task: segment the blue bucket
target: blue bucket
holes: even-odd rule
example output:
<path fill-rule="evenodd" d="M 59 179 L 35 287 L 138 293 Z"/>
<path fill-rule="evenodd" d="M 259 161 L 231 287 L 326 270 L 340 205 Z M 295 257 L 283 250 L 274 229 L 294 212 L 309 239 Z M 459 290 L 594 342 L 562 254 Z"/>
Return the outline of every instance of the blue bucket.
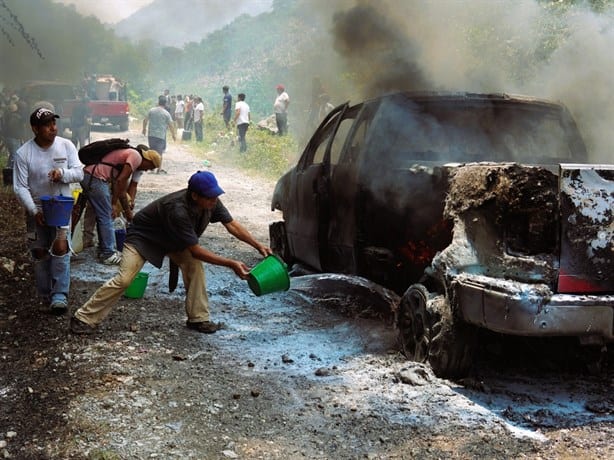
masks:
<path fill-rule="evenodd" d="M 40 197 L 42 205 L 42 209 L 46 226 L 60 227 L 69 225 L 74 203 L 73 197 L 59 196 L 49 196 L 45 195 Z"/>

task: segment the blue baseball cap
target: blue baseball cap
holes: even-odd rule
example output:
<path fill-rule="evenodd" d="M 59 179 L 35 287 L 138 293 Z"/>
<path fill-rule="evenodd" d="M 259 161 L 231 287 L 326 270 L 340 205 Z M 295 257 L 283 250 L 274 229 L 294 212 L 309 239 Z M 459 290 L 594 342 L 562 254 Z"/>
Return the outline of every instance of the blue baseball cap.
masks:
<path fill-rule="evenodd" d="M 208 198 L 214 198 L 224 193 L 224 192 L 218 184 L 217 180 L 213 174 L 213 173 L 206 171 L 198 171 L 191 176 L 188 183 L 188 190 L 196 193 L 201 196 Z"/>

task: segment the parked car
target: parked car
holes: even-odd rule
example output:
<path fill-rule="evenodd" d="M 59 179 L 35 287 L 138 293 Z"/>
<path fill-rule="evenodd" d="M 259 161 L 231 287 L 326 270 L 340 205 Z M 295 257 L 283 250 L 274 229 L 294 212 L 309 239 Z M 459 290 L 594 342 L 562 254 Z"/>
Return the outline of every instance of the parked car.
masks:
<path fill-rule="evenodd" d="M 271 247 L 290 264 L 297 263 L 314 271 L 360 275 L 403 294 L 395 318 L 402 350 L 409 359 L 429 363 L 438 376 L 456 377 L 466 374 L 472 365 L 478 328 L 519 336 L 577 336 L 583 344 L 602 346 L 614 340 L 614 266 L 613 239 L 614 165 L 589 165 L 586 147 L 570 112 L 561 104 L 528 97 L 499 94 L 449 93 L 394 93 L 352 105 L 345 103 L 335 108 L 319 125 L 297 163 L 276 184 L 271 209 L 282 211 L 284 220 L 270 224 Z"/>

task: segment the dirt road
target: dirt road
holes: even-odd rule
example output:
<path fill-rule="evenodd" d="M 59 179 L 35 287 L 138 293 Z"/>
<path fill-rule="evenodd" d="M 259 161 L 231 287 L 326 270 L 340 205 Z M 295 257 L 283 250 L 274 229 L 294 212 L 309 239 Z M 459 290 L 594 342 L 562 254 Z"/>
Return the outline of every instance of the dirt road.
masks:
<path fill-rule="evenodd" d="M 173 294 L 168 294 L 167 271 L 146 265 L 150 281 L 143 299 L 122 299 L 96 335 L 87 338 L 68 335 L 68 319 L 43 315 L 34 304 L 18 305 L 5 294 L 0 319 L 3 334 L 0 397 L 4 413 L 0 419 L 0 452 L 5 458 L 178 459 L 257 459 L 562 458 L 614 458 L 614 388 L 612 371 L 598 377 L 587 376 L 562 347 L 554 354 L 545 351 L 554 345 L 532 344 L 523 351 L 509 352 L 510 344 L 490 342 L 471 377 L 459 383 L 438 379 L 424 366 L 407 362 L 398 352 L 393 324 L 372 306 L 395 302 L 394 294 L 356 280 L 327 275 L 293 278 L 290 291 L 257 297 L 227 268 L 206 266 L 213 320 L 225 322 L 226 328 L 211 336 L 185 329 L 182 282 Z M 216 174 L 225 193 L 221 201 L 259 240 L 268 241 L 268 223 L 279 218 L 268 209 L 274 182 L 245 175 L 223 164 L 224 149 L 192 156 L 182 144 L 170 144 L 164 160 L 165 175 L 145 174 L 139 189 L 137 208 L 161 195 L 184 187 L 193 171 L 208 168 Z M 71 308 L 77 309 L 115 269 L 98 264 L 87 250 L 73 258 Z M 218 223 L 208 228 L 200 242 L 210 249 L 255 265 L 261 257 L 251 248 L 235 240 Z M 128 134 L 133 143 L 145 141 L 137 133 Z"/>

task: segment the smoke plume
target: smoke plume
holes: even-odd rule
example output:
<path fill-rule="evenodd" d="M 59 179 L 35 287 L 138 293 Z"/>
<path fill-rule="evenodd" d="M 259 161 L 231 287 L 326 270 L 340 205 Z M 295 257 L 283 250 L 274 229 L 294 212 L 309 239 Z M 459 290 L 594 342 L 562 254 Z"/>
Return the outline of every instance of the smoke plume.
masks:
<path fill-rule="evenodd" d="M 568 107 L 576 119 L 585 138 L 593 162 L 611 162 L 611 150 L 614 139 L 614 78 L 614 60 L 611 53 L 614 48 L 614 7 L 596 13 L 584 4 L 564 7 L 556 2 L 484 0 L 461 1 L 455 0 L 429 1 L 425 0 L 333 1 L 315 1 L 319 8 L 313 8 L 330 34 L 316 43 L 319 49 L 334 49 L 334 57 L 317 56 L 319 76 L 337 98 L 358 100 L 395 90 L 443 90 L 521 94 L 560 101 Z"/>

